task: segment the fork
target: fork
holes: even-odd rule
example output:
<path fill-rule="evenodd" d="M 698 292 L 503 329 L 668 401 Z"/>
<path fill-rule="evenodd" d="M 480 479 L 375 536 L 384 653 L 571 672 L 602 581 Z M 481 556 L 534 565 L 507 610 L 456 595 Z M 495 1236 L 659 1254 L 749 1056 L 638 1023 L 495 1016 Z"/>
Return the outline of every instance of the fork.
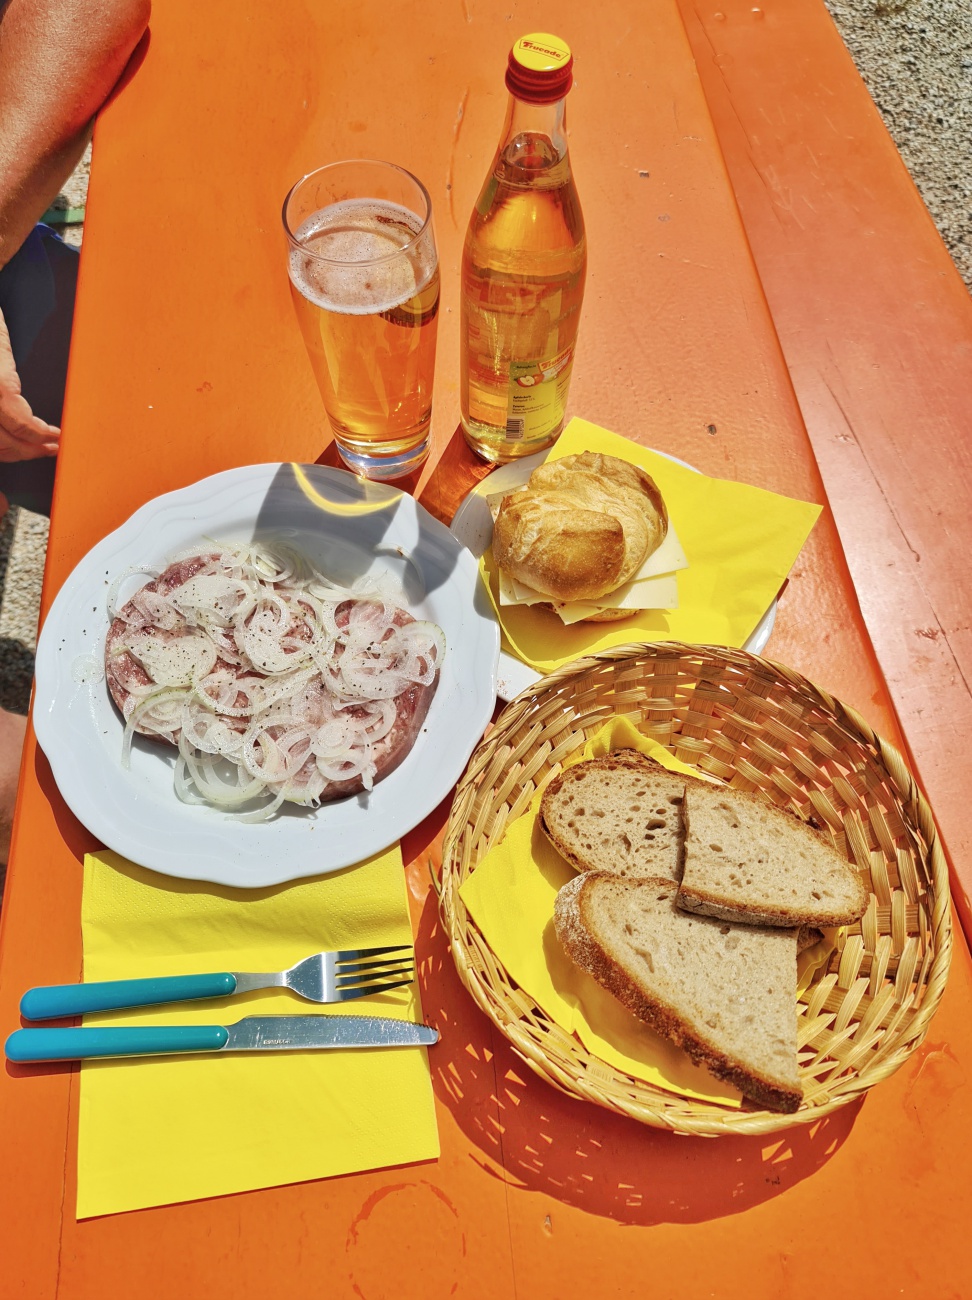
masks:
<path fill-rule="evenodd" d="M 268 973 L 223 972 L 30 988 L 23 996 L 20 1005 L 21 1016 L 31 1020 L 59 1018 L 94 1012 L 228 996 L 265 988 L 286 988 L 306 1000 L 318 1003 L 342 1002 L 384 992 L 410 984 L 414 977 L 414 960 L 411 944 L 317 953 L 284 971 Z"/>

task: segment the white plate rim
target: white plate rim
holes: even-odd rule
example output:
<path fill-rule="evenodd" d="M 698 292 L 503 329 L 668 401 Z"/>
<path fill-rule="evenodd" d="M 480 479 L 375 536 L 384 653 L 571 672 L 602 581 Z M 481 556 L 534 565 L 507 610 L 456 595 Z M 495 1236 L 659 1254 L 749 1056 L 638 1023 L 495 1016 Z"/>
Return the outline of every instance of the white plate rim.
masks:
<path fill-rule="evenodd" d="M 475 521 L 475 504 L 484 500 L 480 490 L 483 484 L 500 476 L 498 490 L 511 489 L 526 482 L 532 470 L 545 462 L 553 449 L 549 448 L 543 451 L 497 467 L 466 494 L 456 511 L 451 524 L 451 531 L 478 561 L 485 547 L 479 548 L 479 530 Z M 522 692 L 542 680 L 543 675 L 501 647 L 497 684 L 497 695 L 506 702 L 511 701 Z M 753 654 L 760 654 L 767 644 L 775 622 L 778 601 L 774 598 L 742 648 Z M 676 456 L 653 448 L 645 448 L 699 475 L 703 471 Z"/>
<path fill-rule="evenodd" d="M 215 808 L 194 809 L 177 801 L 164 759 L 156 765 L 168 776 L 168 790 L 151 774 L 152 750 L 133 761 L 134 779 L 105 760 L 112 718 L 120 755 L 122 726 L 103 681 L 85 684 L 78 681 L 75 668 L 83 655 L 101 657 L 108 620 L 104 594 L 110 581 L 132 563 L 160 563 L 182 548 L 174 539 L 193 535 L 186 545 L 219 534 L 221 520 L 236 519 L 224 531 L 245 534 L 249 519 L 255 527 L 271 488 L 294 494 L 286 479 L 296 468 L 284 461 L 229 469 L 150 500 L 85 554 L 60 587 L 41 629 L 36 652 L 33 726 L 62 797 L 79 821 L 107 847 L 139 865 L 173 877 L 244 888 L 263 888 L 342 870 L 385 850 L 422 821 L 450 793 L 491 718 L 495 704 L 500 632 L 473 559 L 449 530 L 406 493 L 379 485 L 367 485 L 346 471 L 322 466 L 300 466 L 313 483 L 348 499 L 364 490 L 387 507 L 388 565 L 412 563 L 405 557 L 421 544 L 426 577 L 439 587 L 419 601 L 419 616 L 446 612 L 447 653 L 425 725 L 409 756 L 370 793 L 255 825 L 242 825 Z M 156 803 L 165 807 L 172 820 L 164 828 L 158 824 Z M 122 801 L 131 797 L 139 815 Z"/>

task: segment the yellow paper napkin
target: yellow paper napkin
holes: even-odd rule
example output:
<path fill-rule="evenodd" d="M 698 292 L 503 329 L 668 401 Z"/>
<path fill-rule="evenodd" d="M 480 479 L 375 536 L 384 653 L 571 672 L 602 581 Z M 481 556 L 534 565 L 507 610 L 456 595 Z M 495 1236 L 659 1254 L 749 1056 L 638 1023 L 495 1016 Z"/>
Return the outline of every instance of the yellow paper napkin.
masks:
<path fill-rule="evenodd" d="M 638 465 L 651 474 L 661 491 L 690 565 L 678 574 L 679 609 L 645 611 L 617 623 L 564 625 L 549 611 L 499 604 L 498 572 L 489 549 L 481 559 L 481 569 L 502 629 L 505 648 L 538 671 L 547 673 L 576 658 L 631 641 L 677 640 L 742 647 L 776 596 L 821 511 L 821 506 L 800 502 L 750 485 L 706 477 L 588 422 L 573 418 L 551 452 L 550 460 L 588 450 L 608 454 Z"/>
<path fill-rule="evenodd" d="M 148 1058 L 84 1063 L 81 1074 L 77 1217 L 82 1218 L 437 1158 L 439 1150 L 428 1059 L 424 1048 Z M 159 876 L 106 851 L 85 859 L 82 916 L 85 980 L 92 981 L 220 970 L 275 971 L 319 950 L 412 942 L 401 854 L 397 848 L 336 874 L 264 890 L 241 890 Z M 252 1014 L 376 1014 L 421 1020 L 421 1010 L 414 987 L 340 1006 L 320 1006 L 279 991 L 87 1017 L 89 1024 L 207 1024 L 232 1022 Z"/>
<path fill-rule="evenodd" d="M 493 847 L 462 887 L 459 894 L 490 947 L 510 976 L 562 1030 L 577 1037 L 592 1055 L 627 1074 L 672 1092 L 737 1108 L 741 1102 L 740 1093 L 693 1064 L 681 1050 L 637 1020 L 589 975 L 572 964 L 564 952 L 553 929 L 553 910 L 556 893 L 575 873 L 540 830 L 537 815 L 541 794 L 536 795 L 530 811 L 512 823 L 501 842 Z M 711 781 L 705 773 L 678 760 L 663 746 L 639 733 L 628 719 L 618 717 L 605 724 L 587 743 L 582 752 L 563 763 L 565 768 L 620 749 L 634 749 L 654 759 L 670 770 Z M 828 940 L 798 958 L 798 988 L 803 989 L 833 946 L 833 933 Z"/>

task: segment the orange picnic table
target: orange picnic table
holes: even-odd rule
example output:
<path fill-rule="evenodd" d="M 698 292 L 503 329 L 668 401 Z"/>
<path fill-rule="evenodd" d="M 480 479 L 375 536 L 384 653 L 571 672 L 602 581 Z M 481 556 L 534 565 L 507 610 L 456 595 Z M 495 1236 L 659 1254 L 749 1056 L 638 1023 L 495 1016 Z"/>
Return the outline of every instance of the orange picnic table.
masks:
<path fill-rule="evenodd" d="M 552 26 L 572 44 L 578 66 L 570 103 L 571 149 L 590 241 L 589 279 L 570 410 L 629 438 L 678 456 L 706 472 L 828 505 L 774 321 L 797 291 L 769 306 L 751 254 L 766 246 L 743 225 L 721 145 L 723 121 L 707 69 L 700 75 L 676 0 L 621 0 L 608 11 L 566 0 L 554 17 L 534 2 L 512 12 L 492 0 L 437 6 L 255 6 L 174 1 L 157 9 L 144 62 L 99 122 L 44 595 L 45 611 L 78 559 L 148 499 L 234 465 L 326 457 L 330 437 L 290 304 L 278 210 L 292 180 L 328 159 L 390 157 L 422 177 L 432 194 L 443 281 L 434 419 L 435 454 L 415 487 L 426 507 L 446 520 L 481 471 L 458 438 L 458 265 L 464 227 L 500 129 L 505 56 L 516 35 Z M 431 1060 L 442 1154 L 438 1161 L 76 1222 L 78 1069 L 5 1070 L 0 1083 L 0 1152 L 4 1294 L 71 1300 L 95 1296 L 336 1297 L 711 1296 L 968 1295 L 965 1224 L 972 1202 L 967 1172 L 972 1112 L 972 961 L 958 929 L 948 987 L 925 1043 L 893 1077 L 820 1122 L 765 1137 L 689 1138 L 659 1131 L 565 1096 L 536 1078 L 465 992 L 454 970 L 428 879 L 449 807 L 443 806 L 404 841 L 425 1016 L 443 1031 Z M 28 743 L 0 933 L 0 1025 L 11 1031 L 23 989 L 81 978 L 81 858 L 96 844 L 61 802 L 45 757 Z M 908 742 L 873 647 L 830 509 L 826 507 L 790 577 L 767 652 L 852 706 L 895 746 Z M 720 6 L 735 39 L 733 93 L 757 102 L 770 53 L 758 34 L 744 40 L 740 6 Z M 831 92 L 837 104 L 857 104 L 860 84 L 835 48 L 817 53 L 839 71 Z M 791 20 L 815 31 L 823 9 L 801 1 Z M 887 149 L 876 121 L 860 147 L 866 161 Z M 972 817 L 954 801 L 949 842 L 968 832 Z M 702 15 L 683 6 L 702 67 Z M 782 40 L 785 5 L 776 5 L 763 26 Z M 887 326 L 860 314 L 862 335 Z"/>

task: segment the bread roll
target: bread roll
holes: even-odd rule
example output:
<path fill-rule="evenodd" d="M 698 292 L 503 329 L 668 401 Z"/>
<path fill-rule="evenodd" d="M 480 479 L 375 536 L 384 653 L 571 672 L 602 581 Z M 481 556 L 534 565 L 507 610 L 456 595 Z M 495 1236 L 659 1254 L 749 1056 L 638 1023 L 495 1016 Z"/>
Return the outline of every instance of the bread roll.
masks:
<path fill-rule="evenodd" d="M 493 551 L 495 562 L 512 578 L 558 601 L 597 600 L 631 580 L 646 558 L 663 542 L 668 526 L 667 510 L 655 483 L 645 471 L 625 461 L 590 451 L 544 464 L 533 471 L 526 487 L 503 498 L 494 528 Z M 632 611 L 607 611 L 612 617 L 629 616 Z"/>

